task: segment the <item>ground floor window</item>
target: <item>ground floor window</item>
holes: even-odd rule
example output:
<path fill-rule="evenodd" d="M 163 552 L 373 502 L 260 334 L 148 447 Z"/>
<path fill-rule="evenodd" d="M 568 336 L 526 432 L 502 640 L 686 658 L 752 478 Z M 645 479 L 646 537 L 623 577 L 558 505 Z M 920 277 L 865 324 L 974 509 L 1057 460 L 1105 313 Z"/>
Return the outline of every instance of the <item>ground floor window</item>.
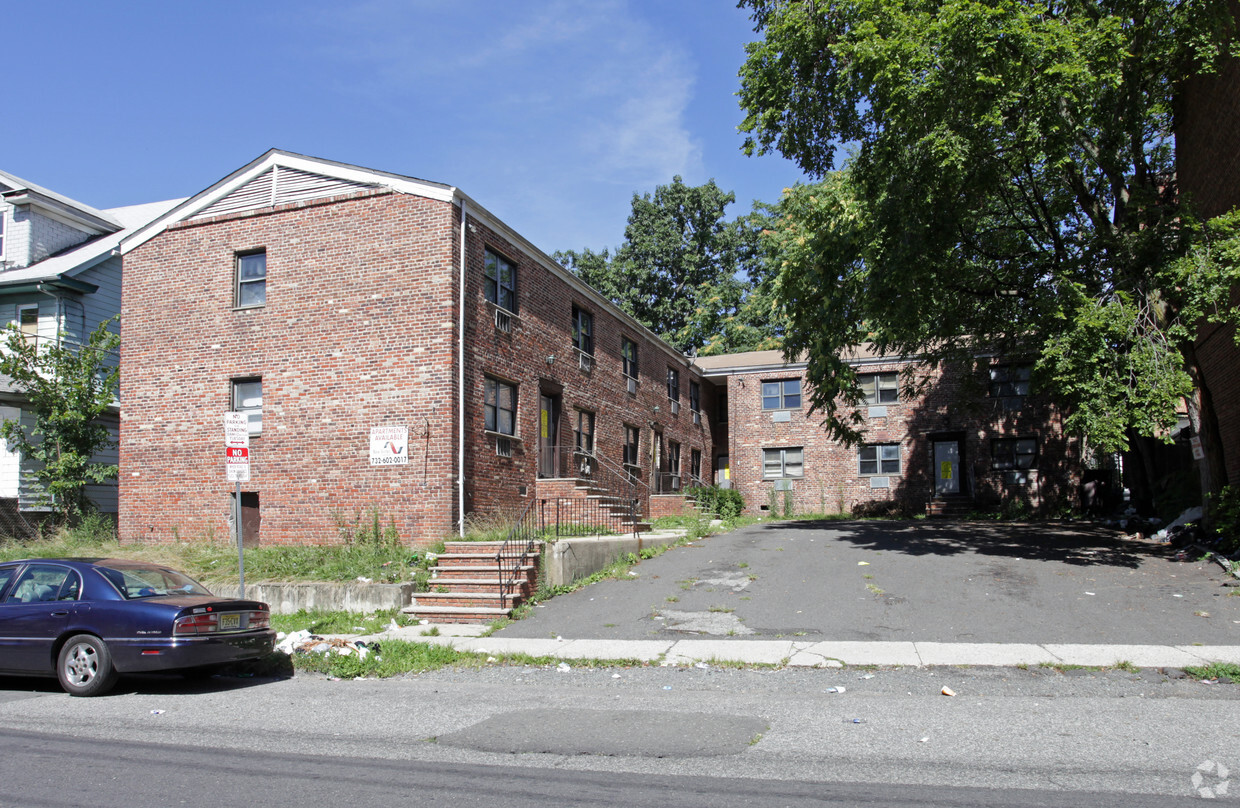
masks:
<path fill-rule="evenodd" d="M 898 444 L 880 444 L 863 446 L 858 449 L 859 475 L 900 475 L 901 467 L 900 448 Z"/>
<path fill-rule="evenodd" d="M 232 403 L 233 411 L 243 414 L 247 417 L 248 431 L 251 436 L 262 435 L 262 378 L 234 379 L 232 385 Z"/>
<path fill-rule="evenodd" d="M 594 450 L 595 413 L 583 410 L 577 410 L 576 414 L 575 437 L 575 446 L 577 451 L 592 454 Z"/>
<path fill-rule="evenodd" d="M 701 467 L 702 455 L 701 450 L 696 448 L 691 450 L 691 463 L 690 474 L 695 483 L 701 479 Z"/>
<path fill-rule="evenodd" d="M 516 386 L 488 377 L 484 379 L 484 410 L 486 430 L 506 435 L 515 435 L 515 418 L 517 402 L 517 390 Z"/>
<path fill-rule="evenodd" d="M 763 450 L 763 478 L 768 479 L 776 479 L 788 477 L 803 477 L 803 447 L 790 447 L 788 448 L 771 448 Z"/>
<path fill-rule="evenodd" d="M 1038 442 L 1036 438 L 1005 438 L 992 440 L 991 450 L 992 460 L 992 469 L 1003 470 L 1032 469 L 1036 467 L 1038 451 Z"/>
<path fill-rule="evenodd" d="M 639 452 L 640 428 L 626 424 L 624 428 L 625 440 L 623 450 L 623 463 L 627 465 L 636 466 L 640 465 Z"/>

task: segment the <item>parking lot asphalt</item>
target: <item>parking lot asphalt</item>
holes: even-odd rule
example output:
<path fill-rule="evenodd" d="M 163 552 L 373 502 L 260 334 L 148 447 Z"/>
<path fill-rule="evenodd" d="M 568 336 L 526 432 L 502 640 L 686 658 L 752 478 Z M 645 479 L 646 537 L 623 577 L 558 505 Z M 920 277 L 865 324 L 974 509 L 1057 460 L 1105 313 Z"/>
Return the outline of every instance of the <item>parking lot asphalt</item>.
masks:
<path fill-rule="evenodd" d="M 530 616 L 497 632 L 496 638 L 555 638 L 614 640 L 771 640 L 857 642 L 1240 646 L 1240 582 L 1209 561 L 1178 561 L 1172 547 L 1122 537 L 1112 530 L 1080 523 L 1018 523 L 857 521 L 764 523 L 704 538 L 639 563 L 626 580 L 607 580 L 539 604 Z"/>

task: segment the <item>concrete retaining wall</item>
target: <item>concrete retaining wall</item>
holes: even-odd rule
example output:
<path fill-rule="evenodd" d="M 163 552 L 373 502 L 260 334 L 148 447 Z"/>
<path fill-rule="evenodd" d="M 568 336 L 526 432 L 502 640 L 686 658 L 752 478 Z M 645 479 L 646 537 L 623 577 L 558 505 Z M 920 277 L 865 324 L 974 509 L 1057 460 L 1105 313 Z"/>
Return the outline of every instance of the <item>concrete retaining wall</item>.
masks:
<path fill-rule="evenodd" d="M 357 583 L 257 583 L 246 585 L 246 597 L 269 603 L 274 614 L 291 614 L 301 610 L 369 612 L 402 608 L 410 604 L 414 587 L 413 583 L 391 584 Z M 237 597 L 238 586 L 210 586 L 211 592 L 224 597 Z"/>
<path fill-rule="evenodd" d="M 639 553 L 644 548 L 665 546 L 676 542 L 682 534 L 659 534 L 645 533 L 638 536 L 607 536 L 565 539 L 547 545 L 543 563 L 542 579 L 549 586 L 560 586 L 588 576 L 610 564 L 623 555 L 630 553 Z"/>

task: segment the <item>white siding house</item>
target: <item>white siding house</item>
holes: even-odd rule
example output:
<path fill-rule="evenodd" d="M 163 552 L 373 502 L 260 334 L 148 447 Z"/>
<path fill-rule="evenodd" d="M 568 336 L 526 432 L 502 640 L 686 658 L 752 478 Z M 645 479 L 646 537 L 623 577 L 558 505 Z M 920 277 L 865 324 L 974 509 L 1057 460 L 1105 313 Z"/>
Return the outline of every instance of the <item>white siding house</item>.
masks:
<path fill-rule="evenodd" d="M 119 314 L 123 263 L 116 247 L 124 236 L 174 207 L 180 200 L 107 210 L 96 210 L 0 170 L 0 325 L 14 324 L 40 342 L 80 344 L 99 324 Z M 0 521 L 0 533 L 19 511 L 43 510 L 31 463 L 0 445 L 0 510 L 7 510 L 11 518 Z M 23 409 L 24 397 L 10 379 L 0 374 L 0 419 L 33 423 L 33 416 Z M 88 487 L 88 494 L 102 513 L 117 512 L 116 484 Z M 110 416 L 110 430 L 118 434 L 118 405 Z M 103 462 L 117 462 L 115 448 L 96 458 Z"/>

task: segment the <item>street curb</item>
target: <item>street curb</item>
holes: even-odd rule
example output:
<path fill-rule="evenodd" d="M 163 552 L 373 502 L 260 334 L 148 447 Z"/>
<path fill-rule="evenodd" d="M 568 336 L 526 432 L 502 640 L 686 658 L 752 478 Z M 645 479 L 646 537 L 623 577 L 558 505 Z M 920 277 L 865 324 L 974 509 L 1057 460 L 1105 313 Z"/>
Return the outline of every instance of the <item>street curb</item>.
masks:
<path fill-rule="evenodd" d="M 549 638 L 543 639 L 466 636 L 451 636 L 452 624 L 412 626 L 359 639 L 379 641 L 393 639 L 447 646 L 462 652 L 497 654 L 521 654 L 565 660 L 634 660 L 666 666 L 692 666 L 702 664 L 728 664 L 804 668 L 836 668 L 846 666 L 894 666 L 925 667 L 948 666 L 1016 667 L 1060 666 L 1164 668 L 1203 667 L 1215 663 L 1240 664 L 1240 646 L 1171 646 L 1165 645 L 899 642 L 727 640 L 622 640 Z"/>

